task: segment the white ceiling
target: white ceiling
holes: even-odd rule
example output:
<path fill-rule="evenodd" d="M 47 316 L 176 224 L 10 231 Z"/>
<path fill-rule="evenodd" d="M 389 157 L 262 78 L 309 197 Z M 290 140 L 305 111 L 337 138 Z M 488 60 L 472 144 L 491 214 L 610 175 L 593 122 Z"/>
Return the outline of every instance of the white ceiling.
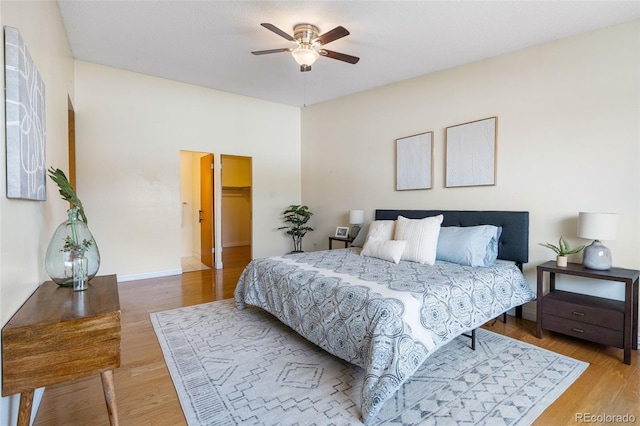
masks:
<path fill-rule="evenodd" d="M 640 18 L 640 1 L 634 1 L 212 1 L 165 1 L 58 0 L 74 57 L 80 60 L 290 105 L 297 106 L 309 105 L 559 39 Z M 263 22 L 271 23 L 291 35 L 294 24 L 313 23 L 324 33 L 339 25 L 346 27 L 352 34 L 327 45 L 328 49 L 360 57 L 360 61 L 356 66 L 321 56 L 309 72 L 302 73 L 288 52 L 257 56 L 249 52 L 256 50 L 291 47 L 285 39 L 259 25 Z"/>

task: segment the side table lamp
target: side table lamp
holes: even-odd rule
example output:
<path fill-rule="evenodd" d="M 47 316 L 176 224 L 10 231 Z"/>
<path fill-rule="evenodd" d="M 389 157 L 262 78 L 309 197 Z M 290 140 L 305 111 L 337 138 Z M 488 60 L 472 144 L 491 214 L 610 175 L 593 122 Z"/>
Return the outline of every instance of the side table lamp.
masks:
<path fill-rule="evenodd" d="M 602 244 L 600 240 L 615 240 L 617 229 L 617 215 L 614 213 L 603 213 L 579 212 L 578 237 L 588 239 L 594 239 L 593 243 L 585 248 L 583 254 L 583 265 L 587 268 L 597 270 L 609 270 L 612 265 L 612 261 L 611 250 Z"/>
<path fill-rule="evenodd" d="M 361 227 L 360 225 L 364 223 L 364 210 L 349 210 L 349 224 L 353 225 L 350 234 L 351 238 L 355 238 L 359 232 Z"/>

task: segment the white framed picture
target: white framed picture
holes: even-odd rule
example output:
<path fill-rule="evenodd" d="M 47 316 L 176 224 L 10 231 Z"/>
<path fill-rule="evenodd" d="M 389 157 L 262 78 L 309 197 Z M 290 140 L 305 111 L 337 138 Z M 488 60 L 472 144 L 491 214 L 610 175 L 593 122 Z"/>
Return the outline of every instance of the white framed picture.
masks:
<path fill-rule="evenodd" d="M 472 186 L 495 185 L 496 181 L 497 128 L 497 116 L 449 127 L 446 130 L 446 187 L 457 187 Z"/>
<path fill-rule="evenodd" d="M 396 140 L 396 190 L 431 189 L 432 185 L 433 143 L 433 131 L 402 138 Z"/>
<path fill-rule="evenodd" d="M 349 234 L 349 228 L 347 227 L 341 227 L 339 226 L 336 228 L 335 237 L 340 238 L 348 238 Z"/>

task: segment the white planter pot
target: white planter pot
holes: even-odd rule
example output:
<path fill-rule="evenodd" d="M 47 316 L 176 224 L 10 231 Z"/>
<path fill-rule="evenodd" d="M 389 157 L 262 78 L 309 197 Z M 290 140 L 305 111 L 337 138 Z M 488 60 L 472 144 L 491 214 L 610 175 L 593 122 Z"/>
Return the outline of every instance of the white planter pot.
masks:
<path fill-rule="evenodd" d="M 560 267 L 566 267 L 567 265 L 567 256 L 557 256 L 557 266 Z"/>

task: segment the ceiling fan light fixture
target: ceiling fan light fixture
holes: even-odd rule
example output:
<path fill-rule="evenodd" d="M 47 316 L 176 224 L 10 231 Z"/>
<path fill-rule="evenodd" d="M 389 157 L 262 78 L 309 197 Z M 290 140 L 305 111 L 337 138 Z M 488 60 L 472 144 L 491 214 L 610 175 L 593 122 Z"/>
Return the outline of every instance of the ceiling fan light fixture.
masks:
<path fill-rule="evenodd" d="M 302 45 L 292 51 L 292 55 L 298 64 L 302 66 L 307 66 L 309 67 L 315 63 L 319 56 L 319 54 L 312 46 L 308 45 Z"/>

